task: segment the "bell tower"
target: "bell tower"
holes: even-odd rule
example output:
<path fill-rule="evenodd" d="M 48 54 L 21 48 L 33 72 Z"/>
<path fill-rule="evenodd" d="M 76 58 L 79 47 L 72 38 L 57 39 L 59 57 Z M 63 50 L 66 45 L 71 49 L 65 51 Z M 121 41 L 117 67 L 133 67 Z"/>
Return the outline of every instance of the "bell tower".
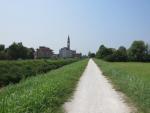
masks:
<path fill-rule="evenodd" d="M 70 38 L 68 34 L 67 46 L 67 47 L 70 51 Z"/>

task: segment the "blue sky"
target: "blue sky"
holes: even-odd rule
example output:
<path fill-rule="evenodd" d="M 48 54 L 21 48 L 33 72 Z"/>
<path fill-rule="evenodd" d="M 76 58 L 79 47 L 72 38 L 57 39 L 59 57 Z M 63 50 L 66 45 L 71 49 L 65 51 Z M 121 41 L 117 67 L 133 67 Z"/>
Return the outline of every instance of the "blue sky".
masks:
<path fill-rule="evenodd" d="M 0 43 L 4 44 L 7 46 L 14 42 L 23 42 L 23 44 L 29 47 L 47 46 L 53 49 L 57 53 L 60 48 L 66 46 L 66 40 L 69 33 L 71 40 L 71 48 L 76 50 L 85 54 L 89 51 L 95 52 L 102 43 L 109 47 L 113 47 L 117 48 L 122 45 L 129 47 L 133 40 L 143 40 L 150 43 L 150 0 L 0 0 Z"/>

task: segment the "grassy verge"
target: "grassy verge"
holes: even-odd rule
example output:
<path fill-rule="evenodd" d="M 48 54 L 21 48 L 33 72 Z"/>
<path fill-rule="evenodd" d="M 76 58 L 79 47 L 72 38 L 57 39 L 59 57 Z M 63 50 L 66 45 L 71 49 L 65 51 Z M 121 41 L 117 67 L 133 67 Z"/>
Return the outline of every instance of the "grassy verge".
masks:
<path fill-rule="evenodd" d="M 87 64 L 87 60 L 83 60 L 63 67 L 56 70 L 54 70 L 42 76 L 31 77 L 23 81 L 18 84 L 6 87 L 2 89 L 1 88 L 0 97 L 0 113 L 62 113 L 63 111 L 61 107 L 67 100 L 71 95 L 73 92 L 75 87 Z"/>
<path fill-rule="evenodd" d="M 115 85 L 117 89 L 127 95 L 133 102 L 138 109 L 138 113 L 150 113 L 150 63 L 132 63 L 116 63 L 106 62 L 101 60 L 95 59 L 95 61 L 101 68 L 104 74 L 105 75 L 109 77 Z"/>
<path fill-rule="evenodd" d="M 38 74 L 45 73 L 53 69 L 55 69 L 70 63 L 77 61 L 77 59 L 68 59 L 70 60 L 66 59 L 68 60 L 31 60 L 15 61 L 0 61 L 0 87 L 7 85 L 11 83 L 16 83 L 20 81 L 22 79 L 24 79 L 28 77 L 37 75 Z"/>

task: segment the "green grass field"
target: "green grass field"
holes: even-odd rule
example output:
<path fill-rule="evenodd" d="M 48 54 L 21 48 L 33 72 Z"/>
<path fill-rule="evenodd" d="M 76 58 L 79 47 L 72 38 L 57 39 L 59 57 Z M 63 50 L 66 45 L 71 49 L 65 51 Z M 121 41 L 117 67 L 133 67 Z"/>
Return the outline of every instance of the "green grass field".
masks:
<path fill-rule="evenodd" d="M 99 65 L 102 70 L 104 74 L 105 75 L 109 78 L 110 78 L 117 90 L 121 91 L 122 92 L 128 96 L 138 109 L 138 113 L 150 113 L 150 63 L 136 63 L 130 62 L 126 63 L 124 62 L 120 63 L 110 62 L 106 62 L 101 60 L 95 59 L 95 62 Z"/>
<path fill-rule="evenodd" d="M 63 67 L 52 71 L 48 73 L 41 76 L 31 77 L 26 79 L 26 80 L 14 85 L 10 85 L 0 90 L 0 113 L 63 113 L 62 105 L 67 101 L 72 94 L 80 77 L 82 74 L 87 64 L 88 60 L 83 60 L 81 61 L 67 65 Z"/>

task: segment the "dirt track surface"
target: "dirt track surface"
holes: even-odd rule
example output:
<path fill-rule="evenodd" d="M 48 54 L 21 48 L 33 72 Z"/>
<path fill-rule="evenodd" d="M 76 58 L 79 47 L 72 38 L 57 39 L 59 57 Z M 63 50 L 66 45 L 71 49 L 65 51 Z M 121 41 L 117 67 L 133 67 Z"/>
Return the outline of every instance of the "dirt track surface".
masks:
<path fill-rule="evenodd" d="M 73 97 L 70 101 L 70 102 L 65 103 L 64 108 L 66 112 L 67 113 L 130 113 L 131 111 L 127 104 L 124 101 L 118 92 L 114 90 L 112 86 L 107 79 L 103 76 L 101 71 L 97 66 L 92 59 L 90 59 L 87 67 L 80 80 L 76 90 Z"/>

